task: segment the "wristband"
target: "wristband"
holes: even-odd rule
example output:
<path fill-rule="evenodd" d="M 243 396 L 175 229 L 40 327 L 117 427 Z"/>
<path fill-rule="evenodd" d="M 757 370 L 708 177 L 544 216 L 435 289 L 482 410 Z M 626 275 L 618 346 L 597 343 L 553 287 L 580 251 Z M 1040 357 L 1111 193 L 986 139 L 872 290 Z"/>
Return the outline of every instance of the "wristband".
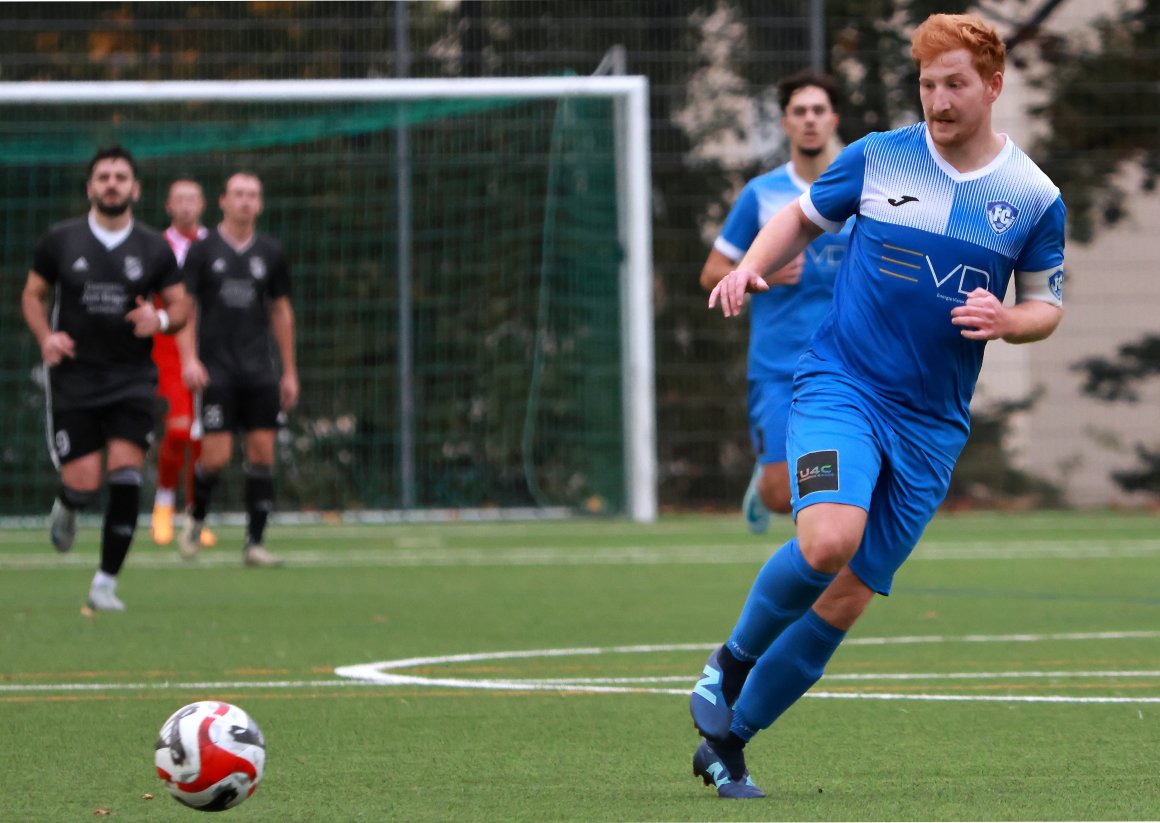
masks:
<path fill-rule="evenodd" d="M 165 309 L 157 309 L 156 312 L 159 324 L 159 332 L 163 334 L 168 331 L 170 324 L 169 315 Z"/>

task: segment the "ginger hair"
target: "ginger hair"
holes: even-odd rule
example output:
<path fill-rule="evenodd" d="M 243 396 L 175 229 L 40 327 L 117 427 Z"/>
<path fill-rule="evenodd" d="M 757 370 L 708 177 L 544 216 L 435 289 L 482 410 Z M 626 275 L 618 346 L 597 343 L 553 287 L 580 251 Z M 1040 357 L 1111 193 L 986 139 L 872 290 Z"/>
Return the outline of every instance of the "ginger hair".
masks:
<path fill-rule="evenodd" d="M 995 29 L 976 14 L 933 14 L 913 31 L 910 54 L 918 68 L 946 52 L 959 49 L 965 49 L 972 53 L 972 64 L 983 80 L 987 81 L 997 72 L 1003 72 L 1005 68 L 1006 46 Z"/>

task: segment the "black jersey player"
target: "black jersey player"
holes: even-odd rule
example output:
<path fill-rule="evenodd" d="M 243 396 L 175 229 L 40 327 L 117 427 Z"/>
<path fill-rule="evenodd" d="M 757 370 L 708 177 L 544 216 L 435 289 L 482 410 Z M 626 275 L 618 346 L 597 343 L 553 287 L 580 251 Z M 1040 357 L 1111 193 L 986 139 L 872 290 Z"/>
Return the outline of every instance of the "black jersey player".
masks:
<path fill-rule="evenodd" d="M 238 172 L 228 179 L 218 202 L 224 219 L 190 249 L 183 269 L 195 305 L 191 327 L 179 338 L 185 383 L 200 395 L 200 417 L 203 431 L 202 452 L 195 469 L 193 505 L 179 544 L 183 557 L 194 558 L 215 483 L 232 456 L 234 431 L 241 431 L 243 441 L 247 530 L 242 559 L 247 566 L 279 566 L 282 560 L 265 549 L 264 533 L 273 498 L 273 469 L 276 433 L 281 415 L 296 406 L 299 391 L 294 344 L 294 313 L 291 305 L 289 267 L 279 241 L 255 228 L 262 209 L 262 181 L 254 173 Z"/>
<path fill-rule="evenodd" d="M 95 500 L 102 480 L 102 450 L 108 491 L 101 545 L 100 565 L 89 590 L 88 607 L 95 610 L 120 611 L 125 607 L 116 594 L 116 580 L 130 548 L 137 522 L 143 462 L 153 431 L 157 372 L 151 356 L 153 334 L 177 332 L 185 323 L 190 304 L 172 251 L 160 233 L 134 219 L 131 209 L 141 195 L 136 162 L 122 146 L 99 149 L 89 163 L 86 190 L 91 207 L 87 215 L 57 223 L 39 241 L 22 295 L 22 313 L 40 348 L 46 372 L 47 417 L 53 461 L 59 470 L 60 484 L 50 520 L 50 540 L 61 553 L 72 549 L 78 513 Z M 151 301 L 159 294 L 161 309 Z"/>

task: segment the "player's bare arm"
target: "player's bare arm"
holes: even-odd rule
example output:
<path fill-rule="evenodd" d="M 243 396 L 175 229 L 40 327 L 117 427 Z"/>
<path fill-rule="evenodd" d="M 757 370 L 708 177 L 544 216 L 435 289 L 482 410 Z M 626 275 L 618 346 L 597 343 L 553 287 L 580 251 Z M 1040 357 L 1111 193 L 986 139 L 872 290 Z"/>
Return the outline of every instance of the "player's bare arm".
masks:
<path fill-rule="evenodd" d="M 163 309 L 157 309 L 152 302 L 139 295 L 136 299 L 136 306 L 126 314 L 125 320 L 133 326 L 135 336 L 143 338 L 159 334 L 176 334 L 187 323 L 188 305 L 184 284 L 179 283 L 165 288 L 159 293 L 164 304 Z"/>
<path fill-rule="evenodd" d="M 282 409 L 289 411 L 297 405 L 299 394 L 299 384 L 297 371 L 294 339 L 295 335 L 295 322 L 294 313 L 289 298 L 281 297 L 272 301 L 270 308 L 270 318 L 271 330 L 277 344 L 282 362 L 282 374 L 279 385 Z"/>
<path fill-rule="evenodd" d="M 192 297 L 187 295 L 188 315 L 186 325 L 174 336 L 180 359 L 182 382 L 192 392 L 201 392 L 210 382 L 208 372 L 198 355 L 197 346 L 197 309 Z"/>
<path fill-rule="evenodd" d="M 807 245 L 822 233 L 822 229 L 807 218 L 798 203 L 794 201 L 776 213 L 763 227 L 738 266 L 717 284 L 710 295 L 708 306 L 711 310 L 720 303 L 724 317 L 738 316 L 744 304 L 745 294 L 768 291 L 770 285 L 766 278 L 768 273 L 778 271 L 802 254 Z"/>
<path fill-rule="evenodd" d="M 952 309 L 952 323 L 961 328 L 961 334 L 965 339 L 980 340 L 993 340 L 1000 339 L 1015 344 L 1035 342 L 1046 338 L 1052 334 L 1061 322 L 1063 314 L 1063 308 L 1041 300 L 1029 300 L 1009 307 L 1004 305 L 989 291 L 979 288 L 968 295 L 966 304 Z"/>
<path fill-rule="evenodd" d="M 48 296 L 52 290 L 51 285 L 35 271 L 30 271 L 22 295 L 22 312 L 25 321 L 40 347 L 43 362 L 49 366 L 55 366 L 65 358 L 72 358 L 76 356 L 75 342 L 68 333 L 53 330 L 48 320 Z"/>
<path fill-rule="evenodd" d="M 716 249 L 712 249 L 703 269 L 700 278 L 701 287 L 706 291 L 710 291 L 736 267 L 737 263 Z M 800 282 L 805 260 L 804 254 L 800 254 L 785 266 L 765 278 L 767 283 L 772 286 L 781 285 L 792 285 Z"/>

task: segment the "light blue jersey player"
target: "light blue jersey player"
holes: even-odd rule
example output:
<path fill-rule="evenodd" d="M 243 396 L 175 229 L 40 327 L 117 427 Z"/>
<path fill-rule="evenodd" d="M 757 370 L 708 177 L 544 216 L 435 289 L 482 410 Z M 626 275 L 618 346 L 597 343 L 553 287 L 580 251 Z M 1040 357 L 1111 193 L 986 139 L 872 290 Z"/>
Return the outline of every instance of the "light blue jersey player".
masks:
<path fill-rule="evenodd" d="M 748 409 L 751 440 L 757 460 L 742 506 L 751 532 L 765 532 L 772 511 L 789 513 L 791 493 L 786 456 L 786 429 L 794 371 L 812 336 L 831 306 L 835 277 L 844 255 L 850 228 L 838 232 L 821 235 L 787 265 L 766 278 L 772 289 L 752 296 L 750 311 L 750 338 L 748 354 Z M 834 80 L 827 76 L 807 71 L 787 77 L 777 85 L 783 115 L 781 123 L 790 147 L 791 161 L 748 182 L 733 206 L 701 274 L 701 285 L 710 292 L 740 261 L 764 224 L 779 210 L 802 195 L 837 155 L 834 133 L 837 126 L 838 89 Z"/>
<path fill-rule="evenodd" d="M 1065 208 L 1058 189 L 1008 137 L 992 131 L 991 108 L 1002 91 L 1005 48 L 996 31 L 976 15 L 932 15 L 913 33 L 911 53 L 918 68 L 924 123 L 867 137 L 849 146 L 798 202 L 783 209 L 767 223 L 735 271 L 726 277 L 710 297 L 728 317 L 739 313 L 746 292 L 768 288 L 760 274 L 785 264 L 821 230 L 837 231 L 852 214 L 857 220 L 836 285 L 833 306 L 797 369 L 787 435 L 797 536 L 777 551 L 760 571 L 728 642 L 711 655 L 691 696 L 692 718 L 705 739 L 694 758 L 694 771 L 714 783 L 722 797 L 760 797 L 744 765 L 743 748 L 753 735 L 770 725 L 819 679 L 830 658 L 875 594 L 889 594 L 894 574 L 912 551 L 947 490 L 953 466 L 969 434 L 969 407 L 987 340 L 1028 343 L 1050 336 L 1061 320 Z M 1015 305 L 1002 304 L 1013 274 Z"/>

